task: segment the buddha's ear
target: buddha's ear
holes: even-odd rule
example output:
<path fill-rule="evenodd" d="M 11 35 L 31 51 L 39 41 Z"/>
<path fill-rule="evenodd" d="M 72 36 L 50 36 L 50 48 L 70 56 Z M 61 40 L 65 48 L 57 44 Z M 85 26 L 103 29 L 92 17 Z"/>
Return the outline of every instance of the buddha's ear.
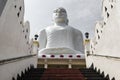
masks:
<path fill-rule="evenodd" d="M 69 21 L 67 18 L 66 24 L 68 25 Z"/>

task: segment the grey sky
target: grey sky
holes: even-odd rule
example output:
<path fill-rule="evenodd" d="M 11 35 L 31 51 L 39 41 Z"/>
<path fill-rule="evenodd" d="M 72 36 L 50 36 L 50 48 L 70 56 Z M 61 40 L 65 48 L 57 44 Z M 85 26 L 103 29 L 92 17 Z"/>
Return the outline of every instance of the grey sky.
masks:
<path fill-rule="evenodd" d="M 39 31 L 47 26 L 51 25 L 53 23 L 52 20 L 52 16 L 53 10 L 59 7 L 62 7 L 66 9 L 68 14 L 69 21 L 69 25 L 70 25 L 80 30 L 84 33 L 87 31 L 91 33 L 89 34 L 93 34 L 96 21 L 99 21 L 101 18 L 101 13 L 102 9 L 101 9 L 102 4 L 102 0 L 24 0 L 25 2 L 25 20 L 29 20 L 30 21 L 31 33 L 31 37 L 33 37 L 33 35 L 39 32 Z"/>

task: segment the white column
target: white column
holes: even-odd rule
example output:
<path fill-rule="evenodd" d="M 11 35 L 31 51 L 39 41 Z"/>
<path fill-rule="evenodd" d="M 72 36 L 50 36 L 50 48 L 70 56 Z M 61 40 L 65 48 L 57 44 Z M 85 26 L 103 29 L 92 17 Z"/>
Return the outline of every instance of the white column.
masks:
<path fill-rule="evenodd" d="M 47 69 L 48 68 L 48 64 L 44 64 L 44 68 Z"/>
<path fill-rule="evenodd" d="M 38 41 L 33 41 L 33 49 L 32 53 L 34 54 L 38 54 L 38 49 L 39 45 Z"/>
<path fill-rule="evenodd" d="M 90 54 L 90 40 L 89 39 L 85 39 L 85 52 L 86 54 Z"/>
<path fill-rule="evenodd" d="M 71 69 L 72 67 L 72 63 L 71 65 L 72 60 L 70 59 L 69 58 L 68 68 Z"/>
<path fill-rule="evenodd" d="M 70 64 L 68 64 L 68 68 L 71 69 L 72 67 L 72 65 Z"/>
<path fill-rule="evenodd" d="M 45 59 L 44 63 L 45 61 L 44 68 L 48 69 L 46 68 L 48 68 L 47 59 Z"/>

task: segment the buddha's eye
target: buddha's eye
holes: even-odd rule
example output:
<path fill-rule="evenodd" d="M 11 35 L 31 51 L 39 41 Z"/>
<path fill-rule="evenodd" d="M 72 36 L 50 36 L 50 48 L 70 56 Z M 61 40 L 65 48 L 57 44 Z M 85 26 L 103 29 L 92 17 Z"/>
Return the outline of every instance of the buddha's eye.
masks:
<path fill-rule="evenodd" d="M 62 10 L 63 13 L 66 13 L 64 12 L 66 11 Z"/>

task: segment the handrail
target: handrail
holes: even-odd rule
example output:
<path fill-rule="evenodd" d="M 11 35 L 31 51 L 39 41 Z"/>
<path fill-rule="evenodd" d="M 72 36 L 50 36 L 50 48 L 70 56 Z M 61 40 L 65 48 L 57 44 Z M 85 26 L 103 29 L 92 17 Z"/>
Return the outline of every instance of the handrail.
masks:
<path fill-rule="evenodd" d="M 87 54 L 87 56 L 94 56 L 103 57 L 116 59 L 120 59 L 120 57 L 117 57 L 105 55 L 93 54 Z"/>
<path fill-rule="evenodd" d="M 25 59 L 30 58 L 34 56 L 36 56 L 36 54 L 32 55 L 30 55 L 18 57 L 8 59 L 0 60 L 0 65 L 2 65 L 14 62 Z"/>

